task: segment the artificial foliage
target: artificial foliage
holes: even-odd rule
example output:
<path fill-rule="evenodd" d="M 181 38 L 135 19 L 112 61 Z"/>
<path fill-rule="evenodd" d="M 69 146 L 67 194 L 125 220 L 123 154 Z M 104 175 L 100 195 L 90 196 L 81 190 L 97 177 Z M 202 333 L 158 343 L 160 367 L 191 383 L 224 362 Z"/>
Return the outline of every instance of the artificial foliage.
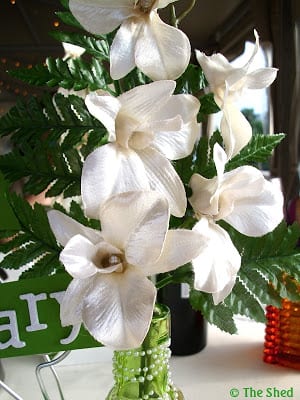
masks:
<path fill-rule="evenodd" d="M 75 59 L 47 58 L 45 64 L 35 66 L 31 69 L 19 69 L 8 72 L 14 77 L 30 84 L 44 87 L 45 93 L 40 99 L 32 97 L 26 101 L 20 101 L 5 115 L 0 119 L 0 137 L 10 136 L 12 151 L 0 157 L 0 169 L 9 184 L 23 180 L 23 195 L 37 194 L 45 190 L 45 196 L 63 199 L 73 198 L 70 207 L 66 207 L 57 202 L 54 207 L 86 226 L 100 229 L 99 221 L 88 219 L 83 213 L 80 201 L 76 196 L 80 196 L 80 182 L 83 164 L 86 158 L 94 149 L 107 143 L 108 134 L 104 126 L 88 112 L 80 91 L 105 90 L 115 97 L 135 87 L 152 81 L 136 68 L 123 78 L 112 81 L 107 68 L 110 48 L 114 34 L 100 35 L 87 34 L 69 11 L 67 1 L 61 1 L 67 10 L 57 14 L 64 23 L 75 29 L 74 32 L 55 32 L 51 35 L 59 41 L 73 44 L 85 48 L 85 54 Z M 228 332 L 235 333 L 234 314 L 241 314 L 260 322 L 264 321 L 263 304 L 279 305 L 282 297 L 299 300 L 300 296 L 295 280 L 300 281 L 299 265 L 300 254 L 296 247 L 299 236 L 299 228 L 282 223 L 273 231 L 260 238 L 246 237 L 224 223 L 220 223 L 227 231 L 242 257 L 242 263 L 233 291 L 222 303 L 214 305 L 211 294 L 201 292 L 193 288 L 194 275 L 190 263 L 163 275 L 156 285 L 158 289 L 168 283 L 188 282 L 191 286 L 190 301 L 193 308 L 200 310 L 208 321 Z M 59 256 L 61 250 L 50 228 L 46 215 L 47 207 L 37 204 L 32 207 L 20 196 L 7 193 L 8 201 L 19 225 L 15 230 L 0 230 L 0 251 L 5 254 L 0 267 L 16 269 L 27 266 L 20 278 L 30 278 L 64 272 Z M 172 162 L 183 183 L 188 197 L 191 190 L 187 184 L 195 172 L 211 179 L 216 173 L 212 155 L 215 142 L 222 145 L 221 133 L 217 131 L 210 138 L 201 137 L 190 156 Z M 175 93 L 191 93 L 200 100 L 201 105 L 197 118 L 198 122 L 206 121 L 208 116 L 219 111 L 213 95 L 207 92 L 208 83 L 200 66 L 191 64 L 177 80 Z M 226 172 L 244 165 L 256 165 L 269 159 L 274 149 L 284 138 L 284 134 L 270 135 L 253 135 L 252 141 L 226 163 Z M 192 228 L 196 221 L 192 208 L 188 206 L 184 217 L 171 217 L 170 228 Z M 73 91 L 67 95 L 58 92 L 60 88 Z"/>

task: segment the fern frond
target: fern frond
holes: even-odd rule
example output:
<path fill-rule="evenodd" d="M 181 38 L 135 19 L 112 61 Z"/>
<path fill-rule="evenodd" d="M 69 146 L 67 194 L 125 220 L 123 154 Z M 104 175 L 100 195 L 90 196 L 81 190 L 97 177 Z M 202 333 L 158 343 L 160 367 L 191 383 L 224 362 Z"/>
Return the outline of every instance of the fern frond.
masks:
<path fill-rule="evenodd" d="M 281 297 L 295 297 L 295 292 L 292 286 L 290 286 L 291 292 L 289 290 L 289 286 L 283 284 L 285 275 L 288 275 L 299 282 L 300 280 L 300 272 L 299 268 L 300 262 L 300 253 L 296 246 L 300 233 L 300 228 L 295 224 L 291 226 L 287 226 L 283 221 L 274 231 L 262 237 L 253 238 L 242 235 L 231 228 L 227 229 L 236 247 L 242 255 L 242 266 L 239 274 L 244 281 L 246 276 L 252 283 L 250 290 L 257 294 L 258 298 L 262 298 L 263 293 L 256 293 L 262 287 L 266 288 L 267 285 L 271 284 Z M 298 296 L 300 300 L 300 292 Z"/>
<path fill-rule="evenodd" d="M 262 304 L 268 304 L 280 307 L 281 305 L 281 298 L 278 292 L 273 289 L 272 288 L 269 281 L 257 270 L 255 268 L 251 269 L 246 269 L 242 268 L 239 272 L 239 277 L 247 288 L 250 291 L 259 299 Z"/>
<path fill-rule="evenodd" d="M 28 102 L 20 101 L 5 115 L 0 120 L 0 136 L 12 134 L 12 141 L 18 148 L 24 144 L 33 143 L 34 145 L 43 137 L 47 137 L 47 141 L 59 141 L 63 135 L 65 137 L 66 147 L 74 146 L 80 143 L 84 135 L 95 131 L 102 137 L 106 135 L 106 130 L 100 122 L 90 115 L 85 105 L 84 100 L 74 95 L 66 97 L 60 94 L 51 95 L 46 93 L 40 101 L 33 97 Z M 64 148 L 64 141 L 61 147 Z"/>
<path fill-rule="evenodd" d="M 226 164 L 226 171 L 229 171 L 243 165 L 252 164 L 260 162 L 264 162 L 268 160 L 276 146 L 284 139 L 285 135 L 281 134 L 270 135 L 256 134 L 252 138 L 248 145 L 243 148 L 239 153 Z"/>
<path fill-rule="evenodd" d="M 9 71 L 10 75 L 32 85 L 41 86 L 46 85 L 50 87 L 54 87 L 58 86 L 68 90 L 72 89 L 76 91 L 87 89 L 94 91 L 98 89 L 102 89 L 108 91 L 110 90 L 108 86 L 112 81 L 107 72 L 100 61 L 94 58 L 92 58 L 91 62 L 87 62 L 80 58 L 67 60 L 63 60 L 59 58 L 48 57 L 46 60 L 46 65 L 37 65 L 32 68 L 33 69 L 21 68 Z"/>
<path fill-rule="evenodd" d="M 109 44 L 104 35 L 100 37 L 89 36 L 85 34 L 74 32 L 70 32 L 54 31 L 49 33 L 53 38 L 59 41 L 73 44 L 81 47 L 85 49 L 87 53 L 91 55 L 100 60 L 109 61 Z"/>
<path fill-rule="evenodd" d="M 177 79 L 176 84 L 176 88 L 175 93 L 184 93 L 189 94 L 198 95 L 200 91 L 206 87 L 208 83 L 200 66 L 191 64 L 189 65 L 183 74 Z M 203 108 L 202 111 L 203 113 Z"/>
<path fill-rule="evenodd" d="M 68 211 L 59 203 L 54 203 L 53 208 L 62 212 L 70 217 L 74 219 L 83 225 L 87 226 L 91 228 L 99 230 L 101 229 L 99 220 L 91 219 L 86 217 L 82 208 L 81 204 L 77 203 L 76 201 L 72 200 L 71 202 L 69 211 Z"/>
<path fill-rule="evenodd" d="M 37 270 L 35 276 L 47 275 L 55 272 L 61 269 L 61 265 L 58 258 L 59 257 L 60 249 L 50 228 L 46 212 L 43 206 L 35 204 L 33 208 L 24 200 L 14 194 L 10 194 L 9 199 L 11 207 L 20 225 L 20 229 L 15 231 L 11 231 L 12 236 L 3 243 L 0 243 L 0 251 L 4 254 L 4 258 L 0 263 L 0 267 L 7 269 L 18 269 L 27 265 L 35 266 Z"/>
<path fill-rule="evenodd" d="M 51 197 L 62 194 L 66 197 L 74 196 L 80 194 L 80 182 L 82 163 L 79 153 L 76 149 L 71 149 L 67 151 L 63 151 L 58 145 L 50 147 L 43 143 L 39 143 L 35 148 L 27 148 L 27 152 L 21 152 L 17 150 L 0 157 L 0 168 L 6 179 L 13 183 L 22 178 L 27 178 L 23 189 L 25 193 L 34 194 L 36 195 L 47 189 L 46 196 Z"/>
<path fill-rule="evenodd" d="M 227 305 L 223 303 L 216 305 L 213 304 L 212 295 L 205 293 L 192 289 L 190 293 L 190 297 L 189 299 L 193 309 L 201 311 L 206 320 L 210 323 L 215 325 L 221 329 L 231 334 L 237 333 L 237 329 L 233 317 L 233 313 Z"/>
<path fill-rule="evenodd" d="M 234 314 L 242 315 L 253 319 L 258 322 L 265 322 L 265 314 L 261 304 L 254 295 L 240 278 L 238 277 L 236 281 L 235 285 L 230 295 L 225 298 L 225 304 L 232 310 Z"/>

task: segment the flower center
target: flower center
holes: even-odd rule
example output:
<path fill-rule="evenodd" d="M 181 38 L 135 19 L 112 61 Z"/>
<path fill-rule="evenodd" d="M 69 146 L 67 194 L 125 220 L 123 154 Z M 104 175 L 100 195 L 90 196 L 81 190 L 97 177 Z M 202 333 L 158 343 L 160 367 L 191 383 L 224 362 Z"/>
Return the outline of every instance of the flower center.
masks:
<path fill-rule="evenodd" d="M 117 266 L 119 267 L 113 272 L 122 272 L 123 270 L 123 262 L 124 260 L 122 254 L 116 254 L 108 252 L 109 251 L 98 250 L 94 257 L 93 262 L 97 268 L 102 269 L 108 269 Z"/>
<path fill-rule="evenodd" d="M 119 255 L 111 254 L 112 255 L 108 255 L 102 259 L 102 267 L 105 268 L 106 268 L 117 265 L 121 263 L 122 263 L 122 259 Z"/>
<path fill-rule="evenodd" d="M 139 10 L 144 13 L 149 13 L 151 10 L 156 0 L 135 0 L 134 3 L 134 7 L 139 7 Z"/>

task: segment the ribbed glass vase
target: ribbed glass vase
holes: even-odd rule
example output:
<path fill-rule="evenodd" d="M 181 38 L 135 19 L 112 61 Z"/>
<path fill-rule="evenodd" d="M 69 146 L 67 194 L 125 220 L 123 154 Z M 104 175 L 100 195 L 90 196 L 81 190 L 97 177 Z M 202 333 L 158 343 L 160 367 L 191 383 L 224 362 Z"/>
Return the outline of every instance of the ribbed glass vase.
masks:
<path fill-rule="evenodd" d="M 114 351 L 113 365 L 114 385 L 105 400 L 146 400 L 150 399 L 163 400 L 185 400 L 180 390 L 175 387 L 171 379 L 171 375 L 169 369 L 169 363 L 171 352 L 169 348 L 170 344 L 170 311 L 166 306 L 157 304 L 155 308 L 149 331 L 141 347 L 124 351 Z"/>
<path fill-rule="evenodd" d="M 266 326 L 266 332 L 264 348 L 264 362 L 277 364 L 300 370 L 300 302 L 293 302 L 283 299 L 281 308 L 277 308 L 269 305 L 266 310 L 267 323 Z"/>

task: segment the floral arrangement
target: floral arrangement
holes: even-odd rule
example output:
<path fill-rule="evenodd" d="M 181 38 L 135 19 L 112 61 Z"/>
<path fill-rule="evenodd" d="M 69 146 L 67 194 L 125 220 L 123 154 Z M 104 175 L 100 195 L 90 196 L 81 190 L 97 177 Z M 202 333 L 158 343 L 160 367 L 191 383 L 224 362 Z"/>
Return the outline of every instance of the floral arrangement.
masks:
<path fill-rule="evenodd" d="M 10 184 L 22 179 L 24 197 L 45 192 L 52 206 L 36 204 L 32 207 L 23 198 L 8 192 L 7 196 L 15 215 L 16 230 L 0 231 L 2 242 L 0 249 L 5 255 L 0 267 L 16 269 L 28 265 L 20 279 L 68 272 L 73 278 L 65 294 L 61 307 L 61 319 L 63 326 L 82 323 L 99 342 L 116 349 L 139 347 L 148 332 L 158 289 L 171 282 L 187 282 L 190 286 L 190 302 L 192 307 L 201 311 L 208 321 L 231 333 L 236 331 L 233 316 L 239 314 L 264 322 L 264 304 L 278 305 L 283 297 L 300 299 L 295 280 L 299 280 L 299 254 L 295 248 L 299 233 L 297 226 L 287 227 L 283 220 L 283 197 L 278 187 L 266 179 L 255 164 L 267 160 L 284 135 L 252 135 L 252 127 L 235 104 L 246 89 L 265 88 L 273 82 L 278 71 L 274 68 L 250 69 L 259 47 L 259 37 L 255 30 L 255 48 L 248 62 L 240 68 L 235 67 L 221 54 L 206 55 L 196 49 L 197 65 L 190 63 L 191 49 L 188 37 L 178 28 L 178 23 L 187 12 L 177 18 L 173 0 L 60 0 L 66 10 L 57 14 L 64 23 L 74 28 L 73 32 L 56 31 L 52 35 L 64 44 L 66 54 L 65 58 L 48 58 L 44 65 L 10 71 L 12 75 L 30 84 L 45 87 L 45 95 L 40 99 L 33 97 L 27 102 L 20 102 L 0 119 L 0 137 L 10 136 L 11 151 L 0 157 L 0 169 Z M 220 127 L 211 137 L 201 136 L 201 123 L 218 110 L 222 113 Z M 160 20 L 159 9 L 169 6 L 172 10 L 172 26 Z M 148 278 L 158 274 L 157 282 Z"/>

